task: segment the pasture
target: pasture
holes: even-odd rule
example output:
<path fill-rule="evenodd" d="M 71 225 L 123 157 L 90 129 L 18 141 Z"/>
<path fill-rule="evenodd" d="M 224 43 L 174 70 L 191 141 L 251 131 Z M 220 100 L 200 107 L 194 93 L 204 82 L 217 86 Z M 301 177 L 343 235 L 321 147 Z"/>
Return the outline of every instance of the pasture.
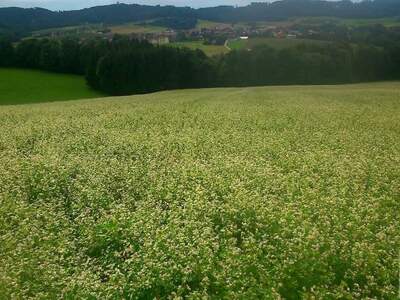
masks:
<path fill-rule="evenodd" d="M 34 70 L 20 69 L 0 68 L 0 105 L 9 104 L 17 104 L 41 102 L 58 101 L 100 97 L 103 95 L 89 88 L 86 84 L 85 79 L 81 76 L 66 74 L 62 74 L 52 73 Z"/>
<path fill-rule="evenodd" d="M 231 27 L 231 25 L 226 23 L 216 22 L 207 20 L 203 20 L 199 19 L 196 26 L 196 29 L 214 29 L 216 28 L 221 29 Z"/>
<path fill-rule="evenodd" d="M 373 18 L 339 18 L 333 17 L 319 16 L 317 17 L 295 17 L 289 18 L 285 20 L 275 21 L 244 22 L 238 22 L 234 24 L 234 27 L 238 29 L 240 28 L 244 29 L 254 27 L 259 29 L 263 29 L 270 26 L 289 27 L 295 25 L 316 25 L 320 26 L 325 24 L 333 24 L 353 27 L 368 26 L 379 24 L 387 27 L 400 26 L 400 17 Z"/>
<path fill-rule="evenodd" d="M 228 47 L 232 50 L 248 49 L 252 49 L 258 46 L 268 46 L 278 50 L 297 46 L 303 44 L 318 44 L 327 43 L 329 42 L 308 39 L 294 38 L 274 38 L 258 37 L 253 38 L 249 38 L 248 40 L 234 39 L 236 40 L 229 40 Z"/>
<path fill-rule="evenodd" d="M 329 23 L 347 26 L 354 27 L 371 26 L 376 25 L 380 25 L 388 27 L 400 26 L 400 17 L 372 18 L 346 18 L 324 17 L 307 17 L 305 18 L 292 18 L 293 23 L 304 24 L 311 24 L 320 25 L 324 24 Z"/>
<path fill-rule="evenodd" d="M 149 25 L 151 24 L 125 23 L 127 24 L 115 25 L 107 27 L 111 30 L 112 33 L 116 34 L 120 34 L 124 35 L 126 34 L 147 33 L 159 33 L 163 32 L 167 30 L 167 28 L 159 26 Z"/>
<path fill-rule="evenodd" d="M 69 26 L 53 28 L 44 29 L 35 31 L 34 30 L 30 36 L 26 38 L 41 38 L 41 37 L 45 38 L 57 36 L 60 37 L 92 37 L 98 35 L 98 32 L 105 29 L 104 25 L 100 24 L 94 24 L 89 24 L 73 26 Z"/>
<path fill-rule="evenodd" d="M 210 89 L 171 91 L 138 96 L 0 107 L 0 138 L 0 295 L 5 299 L 263 299 L 394 299 L 398 296 L 398 257 L 400 245 L 399 216 L 400 166 L 400 83 L 373 83 L 341 86 L 306 86 Z M 51 82 L 41 87 L 51 88 Z"/>
<path fill-rule="evenodd" d="M 187 42 L 176 42 L 168 44 L 167 45 L 167 46 L 178 47 L 185 47 L 193 50 L 198 49 L 203 51 L 206 55 L 211 56 L 223 54 L 229 52 L 229 49 L 227 48 L 223 45 L 207 45 L 202 42 L 204 41 L 191 41 Z"/>

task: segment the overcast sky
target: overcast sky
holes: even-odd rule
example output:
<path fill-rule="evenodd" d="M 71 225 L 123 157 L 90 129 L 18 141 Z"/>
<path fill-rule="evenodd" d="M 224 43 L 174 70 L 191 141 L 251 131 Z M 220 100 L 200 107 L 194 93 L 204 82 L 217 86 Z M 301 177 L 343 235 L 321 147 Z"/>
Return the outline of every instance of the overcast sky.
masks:
<path fill-rule="evenodd" d="M 118 0 L 0 0 L 0 7 L 7 7 L 11 6 L 24 7 L 42 7 L 54 10 L 66 10 L 77 9 L 99 5 L 116 3 Z M 192 0 L 124 0 L 119 1 L 123 3 L 133 3 L 153 5 L 158 5 L 156 4 L 164 5 L 189 6 L 197 8 L 200 7 L 207 7 L 221 5 L 238 5 L 240 6 L 249 4 L 251 2 L 257 2 L 268 1 L 266 0 Z"/>

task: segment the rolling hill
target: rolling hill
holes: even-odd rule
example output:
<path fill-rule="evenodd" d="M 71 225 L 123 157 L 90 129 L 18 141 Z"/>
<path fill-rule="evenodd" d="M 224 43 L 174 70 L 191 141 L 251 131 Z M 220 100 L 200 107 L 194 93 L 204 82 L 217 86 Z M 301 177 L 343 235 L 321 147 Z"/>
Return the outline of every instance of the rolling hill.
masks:
<path fill-rule="evenodd" d="M 346 1 L 283 0 L 270 3 L 254 3 L 243 7 L 223 6 L 197 9 L 193 9 L 188 7 L 158 6 L 119 3 L 111 5 L 98 6 L 79 10 L 65 11 L 52 11 L 40 8 L 31 8 L 27 9 L 12 7 L 0 8 L 0 27 L 21 31 L 31 31 L 49 28 L 71 26 L 90 23 L 121 24 L 156 19 L 162 19 L 166 21 L 172 18 L 177 22 L 190 19 L 194 20 L 199 19 L 217 22 L 266 21 L 277 21 L 297 17 L 330 17 L 366 19 L 376 18 L 395 17 L 400 16 L 400 3 L 396 0 L 382 0 L 355 2 Z M 191 23 L 196 25 L 196 21 Z"/>

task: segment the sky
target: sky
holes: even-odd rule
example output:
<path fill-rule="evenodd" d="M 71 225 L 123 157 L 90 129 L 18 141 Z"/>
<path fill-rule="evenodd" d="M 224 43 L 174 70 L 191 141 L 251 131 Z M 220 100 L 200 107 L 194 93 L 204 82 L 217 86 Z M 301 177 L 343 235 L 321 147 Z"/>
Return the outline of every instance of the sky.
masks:
<path fill-rule="evenodd" d="M 8 7 L 12 6 L 21 7 L 41 7 L 53 10 L 65 10 L 80 9 L 86 7 L 90 7 L 98 5 L 111 4 L 116 3 L 118 0 L 46 0 L 0 0 L 0 7 Z M 261 2 L 266 0 L 192 0 L 120 0 L 121 3 L 132 3 L 152 5 L 159 5 L 191 6 L 195 8 L 202 7 L 208 7 L 222 5 L 237 5 L 241 6 L 249 4 L 252 2 Z"/>

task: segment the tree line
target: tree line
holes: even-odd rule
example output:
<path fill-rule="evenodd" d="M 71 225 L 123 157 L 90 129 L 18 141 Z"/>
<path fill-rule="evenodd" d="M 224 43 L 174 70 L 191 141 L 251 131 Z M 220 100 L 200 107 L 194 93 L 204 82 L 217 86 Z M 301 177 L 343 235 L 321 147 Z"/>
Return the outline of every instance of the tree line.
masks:
<path fill-rule="evenodd" d="M 399 78 L 400 62 L 396 53 L 374 45 L 358 45 L 341 42 L 333 42 L 304 44 L 284 49 L 274 49 L 262 45 L 251 50 L 232 51 L 227 54 L 215 57 L 207 57 L 202 51 L 164 46 L 155 46 L 144 41 L 133 40 L 119 36 L 109 41 L 97 39 L 82 41 L 70 38 L 62 39 L 33 39 L 23 40 L 15 45 L 4 39 L 0 40 L 0 66 L 38 69 L 47 71 L 85 75 L 88 85 L 111 95 L 124 95 L 150 92 L 171 89 L 234 86 L 246 86 L 288 84 L 330 84 L 395 79 Z"/>

